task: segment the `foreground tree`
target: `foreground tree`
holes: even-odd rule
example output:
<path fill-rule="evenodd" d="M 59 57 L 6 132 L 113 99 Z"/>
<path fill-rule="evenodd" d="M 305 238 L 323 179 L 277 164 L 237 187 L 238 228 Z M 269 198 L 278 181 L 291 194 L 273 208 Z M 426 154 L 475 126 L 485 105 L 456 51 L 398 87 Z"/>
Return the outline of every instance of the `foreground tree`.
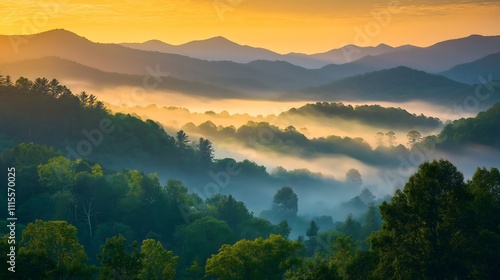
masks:
<path fill-rule="evenodd" d="M 390 203 L 384 202 L 381 206 L 381 215 L 384 222 L 382 230 L 373 236 L 371 240 L 373 250 L 378 253 L 380 260 L 375 272 L 376 276 L 381 279 L 465 279 L 468 273 L 466 259 L 467 252 L 465 248 L 469 247 L 468 206 L 472 198 L 467 191 L 462 174 L 448 161 L 441 160 L 422 164 L 416 174 L 412 175 L 402 191 L 398 190 Z"/>
<path fill-rule="evenodd" d="M 147 239 L 142 242 L 141 250 L 142 258 L 141 265 L 142 263 L 142 269 L 139 275 L 139 279 L 150 280 L 172 280 L 175 278 L 176 272 L 175 268 L 177 267 L 178 257 L 174 255 L 171 251 L 167 251 L 161 244 L 153 239 Z"/>
<path fill-rule="evenodd" d="M 136 279 L 141 270 L 141 263 L 142 261 L 141 254 L 138 250 L 136 241 L 133 243 L 131 250 L 126 250 L 126 239 L 120 234 L 119 236 L 115 236 L 107 239 L 105 244 L 102 247 L 102 252 L 97 257 L 101 264 L 101 270 L 98 279 Z"/>
<path fill-rule="evenodd" d="M 28 279 L 36 276 L 45 275 L 51 279 L 83 279 L 90 278 L 91 269 L 86 265 L 87 259 L 83 246 L 78 242 L 77 235 L 77 228 L 64 221 L 51 221 L 45 222 L 37 219 L 34 223 L 28 224 L 27 228 L 23 231 L 21 245 L 19 252 L 19 261 L 24 261 L 19 272 L 21 278 Z"/>
<path fill-rule="evenodd" d="M 485 168 L 478 168 L 472 178 L 467 184 L 469 189 L 474 197 L 472 204 L 473 223 L 469 226 L 476 232 L 474 243 L 469 247 L 470 251 L 466 256 L 469 260 L 471 276 L 475 279 L 494 279 L 500 275 L 500 241 L 500 173 L 496 167 L 489 170 Z"/>
<path fill-rule="evenodd" d="M 186 267 L 190 265 L 195 261 L 203 268 L 205 265 L 205 261 L 213 254 L 217 253 L 218 249 L 224 244 L 232 244 L 234 241 L 234 235 L 227 223 L 212 217 L 207 216 L 197 220 L 185 226 L 181 226 L 176 229 L 175 235 L 175 239 L 180 257 L 180 267 Z"/>
<path fill-rule="evenodd" d="M 258 238 L 252 241 L 248 240 L 241 240 L 233 245 L 224 245 L 220 248 L 219 253 L 208 259 L 206 265 L 206 274 L 208 279 L 217 279 L 221 280 L 232 279 L 281 279 L 286 271 L 295 265 L 300 263 L 300 258 L 296 255 L 303 246 L 296 241 L 291 241 L 287 240 L 280 235 L 272 235 L 267 239 Z"/>
<path fill-rule="evenodd" d="M 288 270 L 285 275 L 285 279 L 290 280 L 338 280 L 342 279 L 338 274 L 336 268 L 330 258 L 322 254 L 317 253 L 311 258 L 305 259 L 300 267 L 296 270 Z"/>

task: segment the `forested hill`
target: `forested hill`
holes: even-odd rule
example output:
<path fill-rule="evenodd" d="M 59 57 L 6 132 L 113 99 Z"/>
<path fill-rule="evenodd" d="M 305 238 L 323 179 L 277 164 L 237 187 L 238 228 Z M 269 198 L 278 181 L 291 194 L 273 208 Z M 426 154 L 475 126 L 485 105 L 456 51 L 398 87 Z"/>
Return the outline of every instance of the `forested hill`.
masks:
<path fill-rule="evenodd" d="M 169 180 L 163 185 L 158 174 L 126 169 L 113 171 L 100 164 L 105 161 L 123 165 L 149 163 L 174 169 L 187 168 L 194 176 L 216 170 L 218 165 L 226 167 L 225 173 L 238 172 L 247 176 L 234 176 L 215 174 L 212 178 L 221 188 L 234 180 L 250 181 L 246 198 L 264 199 L 256 191 L 259 176 L 270 176 L 264 168 L 247 161 L 238 164 L 232 159 L 213 161 L 211 143 L 201 138 L 195 147 L 187 146 L 187 136 L 180 131 L 175 137 L 168 136 L 158 124 L 127 115 L 111 114 L 94 96 L 83 93 L 76 95 L 56 81 L 19 79 L 14 84 L 8 78 L 0 80 L 0 168 L 9 179 L 9 190 L 0 192 L 0 201 L 16 202 L 14 209 L 9 203 L 9 211 L 17 217 L 14 231 L 9 220 L 0 220 L 0 279 L 210 279 L 314 280 L 319 279 L 496 279 L 499 274 L 500 219 L 500 172 L 495 168 L 479 168 L 468 182 L 451 162 L 444 160 L 423 163 L 391 200 L 382 202 L 378 213 L 373 195 L 367 190 L 341 206 L 352 209 L 361 203 L 364 207 L 361 217 L 347 216 L 344 222 L 332 223 L 333 210 L 324 216 L 307 218 L 298 215 L 298 200 L 304 198 L 288 186 L 281 187 L 270 201 L 270 209 L 257 216 L 233 196 L 214 192 L 206 197 L 190 192 L 180 180 Z M 457 121 L 454 125 L 463 125 L 472 135 L 498 127 L 498 105 L 474 119 Z M 363 183 L 358 171 L 347 183 L 353 188 Z M 290 241 L 291 227 L 301 225 L 301 235 Z M 277 177 L 288 177 L 286 170 L 280 169 Z M 323 195 L 330 199 L 338 196 L 331 193 Z M 309 194 L 318 192 L 309 184 Z M 16 266 L 9 264 L 15 255 Z M 16 269 L 14 277 L 9 268 Z M 103 162 L 90 161 L 84 157 Z"/>
<path fill-rule="evenodd" d="M 3 77 L 0 90 L 0 150 L 21 142 L 32 142 L 45 144 L 60 149 L 67 158 L 87 158 L 120 168 L 136 168 L 140 166 L 144 168 L 162 166 L 167 169 L 181 169 L 187 165 L 194 170 L 205 168 L 214 155 L 210 145 L 195 149 L 191 147 L 176 144 L 174 137 L 168 135 L 159 124 L 151 120 L 143 121 L 130 115 L 118 114 L 111 114 L 97 98 L 84 92 L 76 95 L 56 80 L 48 80 L 44 78 L 39 78 L 33 81 L 21 77 L 14 83 Z M 204 140 L 204 144 L 209 144 L 208 140 Z"/>
<path fill-rule="evenodd" d="M 151 120 L 144 121 L 134 116 L 117 113 L 112 115 L 95 96 L 82 92 L 76 95 L 55 80 L 40 78 L 33 81 L 20 77 L 15 83 L 6 77 L 1 79 L 0 86 L 0 152 L 21 143 L 31 142 L 50 146 L 68 159 L 81 158 L 102 164 L 111 170 L 136 169 L 146 172 L 157 172 L 162 180 L 174 178 L 182 180 L 192 192 L 195 187 L 202 193 L 205 185 L 214 181 L 214 173 L 227 172 L 228 166 L 237 166 L 240 171 L 237 176 L 232 176 L 220 191 L 228 194 L 238 192 L 239 196 L 248 198 L 245 202 L 253 208 L 267 206 L 267 201 L 249 195 L 259 191 L 272 192 L 288 182 L 288 178 L 278 178 L 269 173 L 265 167 L 246 159 L 240 162 L 230 158 L 214 160 L 214 149 L 211 141 L 204 138 L 191 138 L 183 131 L 179 131 L 173 136 L 168 135 L 161 125 Z M 301 175 L 305 183 L 297 184 L 297 188 L 309 189 L 313 186 L 316 191 L 333 191 L 332 185 L 339 186 L 343 183 L 334 179 L 314 176 L 309 172 Z M 292 170 L 289 176 L 294 176 Z"/>
<path fill-rule="evenodd" d="M 483 145 L 495 148 L 500 148 L 500 103 L 497 103 L 486 111 L 479 113 L 476 117 L 457 120 L 445 126 L 441 133 L 438 136 L 440 147 L 445 148 L 456 148 L 460 146 L 471 144 Z"/>
<path fill-rule="evenodd" d="M 371 125 L 392 128 L 404 128 L 409 127 L 420 128 L 435 129 L 441 125 L 441 121 L 439 119 L 422 115 L 418 116 L 400 108 L 386 108 L 379 105 L 358 105 L 360 106 L 345 105 L 339 102 L 318 102 L 307 104 L 298 108 L 293 108 L 279 115 L 282 117 L 305 116 L 320 118 L 338 118 L 365 123 Z"/>

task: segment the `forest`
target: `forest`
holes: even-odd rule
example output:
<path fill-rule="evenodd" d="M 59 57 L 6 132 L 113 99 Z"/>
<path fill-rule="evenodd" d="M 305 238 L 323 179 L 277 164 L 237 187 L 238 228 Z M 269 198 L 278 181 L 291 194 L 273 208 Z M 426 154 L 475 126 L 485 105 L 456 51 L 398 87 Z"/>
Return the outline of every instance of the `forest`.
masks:
<path fill-rule="evenodd" d="M 15 211 L 18 218 L 15 230 L 15 278 L 8 270 L 10 255 L 2 254 L 1 279 L 494 279 L 500 272 L 500 171 L 496 168 L 478 167 L 470 180 L 465 180 L 463 175 L 450 160 L 440 159 L 423 162 L 406 182 L 389 197 L 377 198 L 364 186 L 358 170 L 350 169 L 344 182 L 328 180 L 308 170 L 287 170 L 279 167 L 271 172 L 253 161 L 214 157 L 214 140 L 226 139 L 243 141 L 263 130 L 273 130 L 273 139 L 258 145 L 281 152 L 334 154 L 341 150 L 373 164 L 397 165 L 395 155 L 408 153 L 435 140 L 439 149 L 450 150 L 470 143 L 498 147 L 499 103 L 474 118 L 462 119 L 446 124 L 438 135 L 420 139 L 409 148 L 391 144 L 374 149 L 361 139 L 343 137 L 307 138 L 293 127 L 281 129 L 264 122 L 251 122 L 238 128 L 219 128 L 209 123 L 187 127 L 170 136 L 159 123 L 128 114 L 113 113 L 91 93 L 76 94 L 56 80 L 21 78 L 13 82 L 9 76 L 0 76 L 0 175 L 5 183 L 9 172 L 15 174 Z M 345 200 L 336 215 L 299 215 L 298 202 L 306 199 L 303 190 L 288 183 L 301 180 L 319 190 L 342 192 Z M 272 193 L 268 209 L 255 214 L 242 198 L 265 190 Z M 12 236 L 8 220 L 1 220 L 2 252 L 10 252 Z M 419 121 L 433 126 L 439 124 L 436 119 L 419 117 Z M 201 130 L 213 138 L 193 138 Z M 12 197 L 4 191 L 0 194 L 2 202 Z M 330 105 L 315 104 L 327 112 Z M 346 108 L 345 115 L 352 114 L 352 108 Z M 238 198 L 229 190 L 239 190 Z M 308 110 L 311 105 L 290 114 Z"/>

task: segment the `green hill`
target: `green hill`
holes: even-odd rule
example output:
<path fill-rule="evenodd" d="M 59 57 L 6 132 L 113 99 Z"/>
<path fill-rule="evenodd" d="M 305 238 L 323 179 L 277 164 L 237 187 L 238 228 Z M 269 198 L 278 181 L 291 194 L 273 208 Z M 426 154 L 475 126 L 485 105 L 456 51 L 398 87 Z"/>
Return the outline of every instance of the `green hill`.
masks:
<path fill-rule="evenodd" d="M 475 144 L 484 145 L 496 148 L 500 148 L 500 103 L 497 103 L 486 111 L 480 113 L 474 118 L 461 119 L 445 126 L 442 132 L 437 136 L 441 143 L 440 146 L 444 148 L 451 148 L 468 144 Z"/>
<path fill-rule="evenodd" d="M 379 105 L 362 105 L 358 106 L 344 105 L 343 103 L 327 102 L 308 103 L 300 108 L 293 108 L 281 114 L 280 117 L 297 116 L 302 116 L 314 118 L 340 118 L 351 121 L 356 121 L 372 125 L 390 128 L 409 128 L 416 129 L 421 128 L 434 129 L 443 124 L 439 119 L 422 115 L 418 116 L 400 108 L 388 107 L 383 107 Z"/>

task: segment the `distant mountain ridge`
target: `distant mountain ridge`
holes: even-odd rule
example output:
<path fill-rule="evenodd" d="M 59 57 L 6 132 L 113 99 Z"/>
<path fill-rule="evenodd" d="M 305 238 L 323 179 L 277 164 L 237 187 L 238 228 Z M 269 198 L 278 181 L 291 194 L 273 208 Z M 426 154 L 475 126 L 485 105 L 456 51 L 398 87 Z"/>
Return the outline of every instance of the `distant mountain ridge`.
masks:
<path fill-rule="evenodd" d="M 40 77 L 42 72 L 45 78 L 70 81 L 77 79 L 79 83 L 85 83 L 87 90 L 95 90 L 125 86 L 140 88 L 144 88 L 144 76 L 138 75 L 116 73 L 106 72 L 80 64 L 76 62 L 67 60 L 57 57 L 45 57 L 41 58 L 4 64 L 0 64 L 0 68 L 7 74 L 15 78 L 22 77 L 33 79 Z M 157 77 L 162 80 L 153 89 L 177 93 L 180 92 L 201 96 L 233 98 L 239 96 L 239 93 L 216 86 L 198 82 L 186 81 L 167 76 Z"/>
<path fill-rule="evenodd" d="M 152 40 L 141 43 L 123 43 L 120 45 L 135 49 L 183 55 L 195 58 L 213 61 L 231 61 L 241 63 L 248 63 L 256 60 L 283 61 L 299 66 L 310 69 L 315 69 L 323 67 L 329 64 L 342 64 L 354 61 L 368 55 L 378 55 L 398 49 L 384 44 L 381 44 L 375 47 L 361 47 L 353 45 L 349 45 L 322 53 L 313 54 L 309 55 L 301 53 L 295 53 L 281 54 L 262 48 L 253 47 L 245 45 L 241 45 L 219 36 L 203 40 L 198 40 L 179 45 L 174 45 L 163 42 L 159 40 Z"/>
<path fill-rule="evenodd" d="M 211 61 L 189 57 L 184 55 L 134 49 L 117 44 L 106 44 L 96 43 L 74 33 L 62 29 L 58 29 L 28 36 L 0 35 L 0 70 L 4 73 L 19 73 L 23 69 L 34 77 L 47 75 L 47 69 L 70 81 L 82 79 L 97 86 L 116 86 L 121 81 L 126 85 L 134 86 L 140 84 L 140 80 L 152 75 L 168 77 L 172 84 L 160 87 L 164 90 L 174 89 L 181 93 L 218 98 L 236 98 L 257 99 L 325 101 L 358 100 L 385 100 L 389 101 L 418 100 L 446 103 L 471 93 L 470 85 L 455 82 L 443 77 L 422 72 L 422 68 L 438 70 L 449 65 L 454 66 L 463 62 L 485 57 L 491 52 L 500 50 L 500 36 L 487 37 L 475 35 L 464 38 L 442 42 L 426 48 L 403 46 L 382 54 L 365 56 L 353 62 L 342 64 L 330 64 L 318 69 L 308 69 L 286 61 L 258 59 L 244 64 L 231 61 Z M 235 54 L 242 50 L 241 46 L 220 36 L 209 40 L 188 43 L 183 46 L 197 51 L 202 46 L 218 46 L 222 44 L 235 49 Z M 392 50 L 390 46 L 381 45 L 367 49 L 382 51 Z M 264 49 L 242 46 L 246 49 L 269 54 L 273 53 Z M 150 41 L 150 44 L 166 45 L 157 41 Z M 132 76 L 131 81 L 127 80 L 128 75 Z M 74 71 L 77 67 L 83 72 Z M 100 77 L 109 77 L 109 81 Z"/>
<path fill-rule="evenodd" d="M 488 36 L 472 35 L 468 37 L 444 41 L 425 48 L 417 48 L 401 49 L 375 56 L 367 56 L 360 59 L 355 63 L 361 63 L 367 66 L 385 68 L 390 68 L 400 66 L 404 66 L 432 73 L 438 73 L 449 69 L 457 65 L 471 62 L 489 55 L 500 51 L 500 36 Z"/>
<path fill-rule="evenodd" d="M 446 71 L 439 73 L 442 75 L 459 82 L 471 84 L 478 84 L 491 81 L 489 79 L 493 80 L 500 81 L 500 52 L 498 52 L 472 62 L 458 65 Z"/>
<path fill-rule="evenodd" d="M 295 65 L 310 69 L 321 68 L 331 64 L 347 64 L 356 61 L 375 70 L 385 69 L 400 66 L 405 66 L 424 71 L 435 73 L 447 70 L 456 65 L 470 62 L 500 51 L 500 36 L 490 36 L 472 35 L 467 37 L 443 41 L 427 47 L 419 47 L 408 45 L 393 47 L 383 44 L 373 47 L 363 47 L 352 45 L 348 45 L 322 53 L 308 55 L 300 53 L 279 54 L 266 49 L 240 45 L 222 37 L 216 37 L 204 40 L 193 41 L 182 45 L 172 45 L 156 40 L 149 41 L 142 43 L 123 43 L 122 45 L 136 49 L 184 55 L 195 58 L 213 61 L 232 61 L 240 63 L 247 63 L 254 60 L 285 61 Z"/>
<path fill-rule="evenodd" d="M 421 100 L 437 102 L 441 103 L 457 99 L 473 92 L 472 87 L 458 82 L 453 81 L 445 77 L 431 74 L 421 71 L 402 66 L 394 68 L 372 72 L 343 79 L 326 85 L 305 89 L 299 92 L 325 100 L 367 100 L 380 101 L 384 100 L 401 101 Z"/>

